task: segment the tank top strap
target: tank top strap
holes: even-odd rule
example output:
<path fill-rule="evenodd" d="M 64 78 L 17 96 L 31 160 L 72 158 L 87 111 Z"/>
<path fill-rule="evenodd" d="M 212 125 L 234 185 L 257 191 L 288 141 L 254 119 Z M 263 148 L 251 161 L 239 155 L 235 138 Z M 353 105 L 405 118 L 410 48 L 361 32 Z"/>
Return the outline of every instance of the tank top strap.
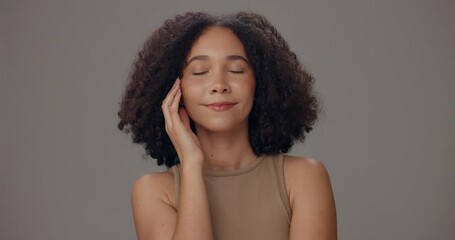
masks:
<path fill-rule="evenodd" d="M 285 155 L 283 154 L 279 154 L 275 156 L 272 162 L 273 162 L 279 189 L 281 199 L 283 203 L 289 218 L 290 219 L 292 214 L 289 197 L 287 192 L 284 173 L 284 163 Z"/>

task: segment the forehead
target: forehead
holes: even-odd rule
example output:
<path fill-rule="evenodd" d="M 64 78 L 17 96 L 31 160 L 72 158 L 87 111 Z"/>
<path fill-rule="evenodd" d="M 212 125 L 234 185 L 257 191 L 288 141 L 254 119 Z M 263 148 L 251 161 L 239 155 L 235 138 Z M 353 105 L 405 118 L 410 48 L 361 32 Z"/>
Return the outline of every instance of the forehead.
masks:
<path fill-rule="evenodd" d="M 246 56 L 243 44 L 234 33 L 231 29 L 225 27 L 213 26 L 204 30 L 200 36 L 196 40 L 193 44 L 188 55 L 187 59 L 199 55 L 206 55 L 210 57 L 214 57 L 231 55 L 235 55 Z"/>

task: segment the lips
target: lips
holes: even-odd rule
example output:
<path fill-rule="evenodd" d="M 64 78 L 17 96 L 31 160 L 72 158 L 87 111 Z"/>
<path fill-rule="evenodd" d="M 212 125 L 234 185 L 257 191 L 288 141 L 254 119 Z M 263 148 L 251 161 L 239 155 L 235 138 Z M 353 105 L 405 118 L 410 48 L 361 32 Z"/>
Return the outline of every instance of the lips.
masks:
<path fill-rule="evenodd" d="M 205 106 L 210 109 L 216 111 L 225 111 L 230 109 L 237 103 L 233 102 L 213 102 L 215 103 L 206 104 Z"/>

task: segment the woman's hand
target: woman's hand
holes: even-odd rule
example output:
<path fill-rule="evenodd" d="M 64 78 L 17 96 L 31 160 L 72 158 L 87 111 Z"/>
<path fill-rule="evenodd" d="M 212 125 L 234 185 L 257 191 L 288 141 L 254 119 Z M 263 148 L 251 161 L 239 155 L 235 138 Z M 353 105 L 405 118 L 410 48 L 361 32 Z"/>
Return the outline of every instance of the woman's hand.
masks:
<path fill-rule="evenodd" d="M 191 130 L 189 117 L 185 109 L 179 106 L 180 101 L 182 97 L 182 94 L 180 86 L 181 81 L 178 77 L 171 89 L 162 103 L 162 109 L 165 120 L 165 128 L 175 148 L 182 165 L 195 163 L 201 166 L 202 168 L 203 156 L 200 143 L 196 135 Z"/>

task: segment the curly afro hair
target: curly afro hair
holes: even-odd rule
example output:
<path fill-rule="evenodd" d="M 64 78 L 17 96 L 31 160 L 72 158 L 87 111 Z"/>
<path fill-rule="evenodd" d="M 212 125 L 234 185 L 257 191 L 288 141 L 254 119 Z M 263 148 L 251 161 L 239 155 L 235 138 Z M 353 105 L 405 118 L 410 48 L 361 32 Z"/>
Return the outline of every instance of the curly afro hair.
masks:
<path fill-rule="evenodd" d="M 158 165 L 165 164 L 168 168 L 178 163 L 178 156 L 165 130 L 165 122 L 161 108 L 161 104 L 177 77 L 183 72 L 185 59 L 193 43 L 204 30 L 211 26 L 219 26 L 231 29 L 243 44 L 248 58 L 252 66 L 256 78 L 255 100 L 249 118 L 249 137 L 252 148 L 256 155 L 282 153 L 288 152 L 296 140 L 304 141 L 306 133 L 311 131 L 320 110 L 317 98 L 313 90 L 314 79 L 301 65 L 295 53 L 290 50 L 288 44 L 266 18 L 255 13 L 247 12 L 241 12 L 229 15 L 219 16 L 199 12 L 195 13 L 190 12 L 165 21 L 163 25 L 152 33 L 139 52 L 131 71 L 118 114 L 120 118 L 117 128 L 126 133 L 132 132 L 132 139 L 134 143 L 143 144 L 147 154 L 156 159 Z"/>

